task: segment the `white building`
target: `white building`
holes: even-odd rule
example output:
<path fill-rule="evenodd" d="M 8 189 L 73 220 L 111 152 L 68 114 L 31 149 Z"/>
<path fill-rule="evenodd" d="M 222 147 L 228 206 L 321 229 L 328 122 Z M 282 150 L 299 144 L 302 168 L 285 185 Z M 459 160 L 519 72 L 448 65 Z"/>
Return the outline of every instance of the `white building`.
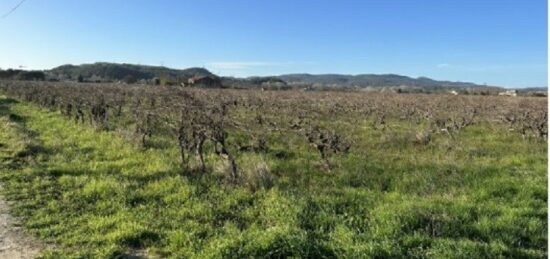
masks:
<path fill-rule="evenodd" d="M 499 96 L 515 96 L 513 97 L 517 96 L 517 90 L 506 90 L 508 91 L 498 93 Z"/>

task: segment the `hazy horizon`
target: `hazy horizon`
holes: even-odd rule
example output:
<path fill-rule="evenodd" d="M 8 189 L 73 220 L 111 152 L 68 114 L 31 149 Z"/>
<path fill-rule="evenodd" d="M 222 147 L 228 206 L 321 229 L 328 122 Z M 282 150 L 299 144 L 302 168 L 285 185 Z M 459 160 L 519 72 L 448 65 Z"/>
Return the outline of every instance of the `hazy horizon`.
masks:
<path fill-rule="evenodd" d="M 189 67 L 203 67 L 218 75 L 240 77 L 277 75 L 297 73 L 320 74 L 397 74 L 415 78 L 423 76 L 437 80 L 457 81 L 506 87 L 547 87 L 547 2 L 539 0 L 525 2 L 511 1 L 466 1 L 454 2 L 428 1 L 421 5 L 409 1 L 397 0 L 380 2 L 370 1 L 299 1 L 256 2 L 243 0 L 233 2 L 228 6 L 219 1 L 190 2 L 158 1 L 111 2 L 107 1 L 77 2 L 62 0 L 52 2 L 27 0 L 16 10 L 0 20 L 0 26 L 4 39 L 0 41 L 0 68 L 50 69 L 59 65 L 104 62 L 153 65 L 181 69 Z M 21 0 L 7 0 L 0 4 L 0 13 L 7 14 Z"/>

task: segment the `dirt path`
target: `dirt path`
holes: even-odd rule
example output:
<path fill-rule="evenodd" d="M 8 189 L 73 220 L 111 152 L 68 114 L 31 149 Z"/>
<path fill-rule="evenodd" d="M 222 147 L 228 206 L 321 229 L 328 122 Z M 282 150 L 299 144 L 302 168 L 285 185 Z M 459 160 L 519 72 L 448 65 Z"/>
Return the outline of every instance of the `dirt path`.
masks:
<path fill-rule="evenodd" d="M 40 251 L 43 247 L 40 242 L 34 241 L 28 234 L 24 233 L 22 228 L 15 218 L 10 215 L 10 209 L 7 202 L 4 197 L 0 194 L 0 258 L 13 259 L 33 258 L 37 256 Z M 0 95 L 0 131 L 6 132 L 9 124 L 5 118 L 11 114 L 8 105 L 11 101 Z M 0 163 L 1 163 L 10 156 L 5 157 L 2 151 L 6 148 L 8 144 L 0 143 Z M 2 187 L 0 182 L 0 193 L 2 192 Z"/>
<path fill-rule="evenodd" d="M 9 207 L 3 196 L 0 195 L 0 258 L 20 259 L 27 258 L 33 258 L 37 256 L 42 247 L 38 242 L 34 242 L 31 238 L 22 231 L 22 229 L 18 223 L 9 213 Z"/>

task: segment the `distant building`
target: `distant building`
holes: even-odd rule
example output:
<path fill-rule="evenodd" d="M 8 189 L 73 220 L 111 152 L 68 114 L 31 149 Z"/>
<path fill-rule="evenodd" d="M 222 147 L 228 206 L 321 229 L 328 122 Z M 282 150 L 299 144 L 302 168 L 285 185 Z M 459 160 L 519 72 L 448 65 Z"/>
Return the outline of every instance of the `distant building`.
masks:
<path fill-rule="evenodd" d="M 498 93 L 499 96 L 513 96 L 513 97 L 517 96 L 518 91 L 516 90 L 506 90 L 508 91 Z"/>
<path fill-rule="evenodd" d="M 219 78 L 211 76 L 194 76 L 190 78 L 189 78 L 187 82 L 188 87 L 189 86 L 196 86 L 215 87 L 219 87 L 221 86 L 221 82 Z"/>
<path fill-rule="evenodd" d="M 452 95 L 458 95 L 458 92 L 454 91 L 456 90 L 451 90 L 449 93 Z"/>
<path fill-rule="evenodd" d="M 145 79 L 140 79 L 139 81 L 138 79 L 138 84 L 143 85 L 145 85 L 149 82 Z"/>

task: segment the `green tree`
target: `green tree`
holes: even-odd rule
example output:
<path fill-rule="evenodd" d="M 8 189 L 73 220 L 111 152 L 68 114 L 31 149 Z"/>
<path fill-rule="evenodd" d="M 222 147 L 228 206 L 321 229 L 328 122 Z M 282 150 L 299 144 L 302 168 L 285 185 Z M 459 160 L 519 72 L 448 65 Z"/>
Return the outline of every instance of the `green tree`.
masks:
<path fill-rule="evenodd" d="M 130 75 L 126 75 L 122 80 L 124 83 L 129 84 L 133 84 L 137 82 L 137 80 L 134 76 Z"/>

